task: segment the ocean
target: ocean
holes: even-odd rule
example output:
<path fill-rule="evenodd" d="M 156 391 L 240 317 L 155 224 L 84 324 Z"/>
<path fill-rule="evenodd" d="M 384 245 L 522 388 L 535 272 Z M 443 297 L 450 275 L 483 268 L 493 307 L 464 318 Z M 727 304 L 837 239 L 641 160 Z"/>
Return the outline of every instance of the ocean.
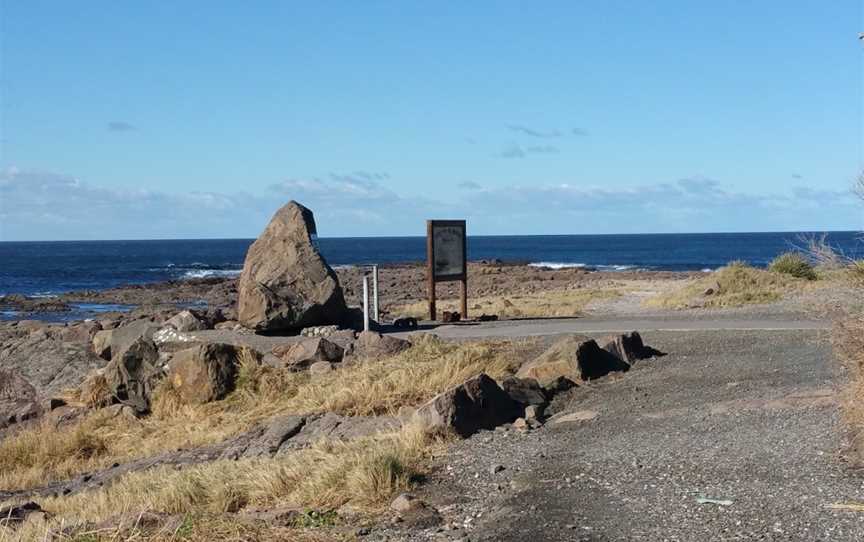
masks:
<path fill-rule="evenodd" d="M 32 296 L 48 296 L 69 291 L 110 288 L 118 285 L 200 277 L 239 275 L 251 239 L 219 240 L 66 241 L 62 242 L 0 242 L 0 294 L 19 293 Z M 806 232 L 779 233 L 644 234 L 622 235 L 478 236 L 468 237 L 468 254 L 470 260 L 493 259 L 552 267 L 583 266 L 606 270 L 640 269 L 682 271 L 711 270 L 737 259 L 765 267 L 777 254 L 803 245 L 806 238 L 815 234 Z M 321 251 L 331 265 L 380 264 L 416 262 L 425 260 L 425 237 L 379 237 L 375 238 L 318 238 Z M 855 258 L 864 254 L 864 244 L 858 232 L 829 232 L 826 240 L 847 255 Z"/>

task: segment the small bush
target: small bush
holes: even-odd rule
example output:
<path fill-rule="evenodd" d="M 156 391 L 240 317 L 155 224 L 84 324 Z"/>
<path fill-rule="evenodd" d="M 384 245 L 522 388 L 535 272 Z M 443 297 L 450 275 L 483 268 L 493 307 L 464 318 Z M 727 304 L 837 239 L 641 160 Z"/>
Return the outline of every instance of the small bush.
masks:
<path fill-rule="evenodd" d="M 805 256 L 797 252 L 789 251 L 778 256 L 769 264 L 768 269 L 773 272 L 790 275 L 794 277 L 810 280 L 816 280 L 817 276 L 813 266 Z"/>

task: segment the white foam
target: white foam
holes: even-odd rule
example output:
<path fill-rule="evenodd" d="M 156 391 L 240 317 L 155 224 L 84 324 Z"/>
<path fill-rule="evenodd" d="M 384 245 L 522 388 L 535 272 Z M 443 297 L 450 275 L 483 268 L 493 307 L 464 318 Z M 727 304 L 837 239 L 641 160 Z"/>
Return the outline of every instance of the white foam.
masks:
<path fill-rule="evenodd" d="M 545 268 L 550 269 L 580 268 L 584 268 L 588 266 L 583 263 L 576 263 L 554 262 L 533 262 L 528 264 L 529 267 Z"/>
<path fill-rule="evenodd" d="M 188 271 L 183 274 L 183 277 L 188 279 L 195 278 L 222 277 L 232 277 L 239 276 L 242 270 L 222 270 L 204 269 L 200 270 Z"/>

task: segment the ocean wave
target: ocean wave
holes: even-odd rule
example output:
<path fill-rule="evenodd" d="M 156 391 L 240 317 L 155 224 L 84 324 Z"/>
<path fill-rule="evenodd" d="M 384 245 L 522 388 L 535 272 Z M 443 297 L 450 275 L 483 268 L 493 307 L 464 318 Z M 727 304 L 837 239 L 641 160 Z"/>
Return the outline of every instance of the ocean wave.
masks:
<path fill-rule="evenodd" d="M 604 271 L 619 271 L 642 270 L 647 268 L 626 264 L 603 264 L 591 265 L 583 263 L 551 262 L 533 262 L 528 264 L 528 266 L 533 267 L 558 270 L 560 269 L 577 268 L 594 269 Z"/>
<path fill-rule="evenodd" d="M 240 275 L 241 271 L 242 270 L 203 269 L 198 270 L 186 271 L 182 276 L 186 279 L 216 277 L 235 277 Z"/>
<path fill-rule="evenodd" d="M 528 264 L 529 267 L 545 268 L 550 269 L 580 268 L 588 267 L 586 264 L 582 263 L 549 262 L 533 262 Z"/>

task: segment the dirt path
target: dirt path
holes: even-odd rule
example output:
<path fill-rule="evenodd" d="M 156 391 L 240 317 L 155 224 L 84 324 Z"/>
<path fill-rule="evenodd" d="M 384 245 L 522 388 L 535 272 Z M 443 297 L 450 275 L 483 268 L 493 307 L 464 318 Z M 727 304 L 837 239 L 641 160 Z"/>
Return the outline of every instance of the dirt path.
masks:
<path fill-rule="evenodd" d="M 835 389 L 842 380 L 821 330 L 645 332 L 646 341 L 671 355 L 635 367 L 625 375 L 575 390 L 563 410 L 576 421 L 548 424 L 534 432 L 483 432 L 452 447 L 420 495 L 439 509 L 450 527 L 440 532 L 417 530 L 385 535 L 400 540 L 543 541 L 656 541 L 798 540 L 849 541 L 864 539 L 864 513 L 830 507 L 864 501 L 864 478 L 843 461 L 843 431 Z M 699 504 L 700 496 L 729 502 Z M 495 464 L 504 468 L 493 474 Z"/>

